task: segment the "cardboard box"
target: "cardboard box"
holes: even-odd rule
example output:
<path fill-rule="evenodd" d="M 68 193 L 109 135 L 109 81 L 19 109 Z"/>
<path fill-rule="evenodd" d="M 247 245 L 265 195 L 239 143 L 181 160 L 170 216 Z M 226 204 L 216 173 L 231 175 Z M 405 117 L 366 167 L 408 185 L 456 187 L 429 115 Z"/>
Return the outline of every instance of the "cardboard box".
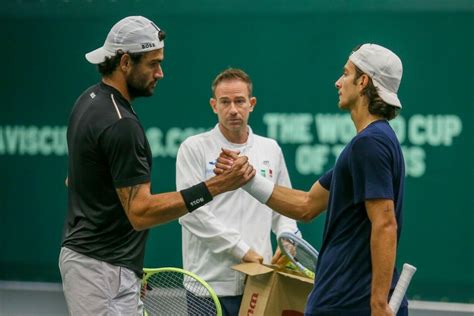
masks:
<path fill-rule="evenodd" d="M 256 263 L 243 263 L 232 267 L 232 269 L 245 273 L 247 277 L 242 303 L 240 309 L 239 316 L 300 316 L 304 315 L 304 310 L 308 295 L 312 289 L 314 281 L 304 276 L 298 274 L 289 270 L 280 269 L 275 266 L 264 265 Z"/>

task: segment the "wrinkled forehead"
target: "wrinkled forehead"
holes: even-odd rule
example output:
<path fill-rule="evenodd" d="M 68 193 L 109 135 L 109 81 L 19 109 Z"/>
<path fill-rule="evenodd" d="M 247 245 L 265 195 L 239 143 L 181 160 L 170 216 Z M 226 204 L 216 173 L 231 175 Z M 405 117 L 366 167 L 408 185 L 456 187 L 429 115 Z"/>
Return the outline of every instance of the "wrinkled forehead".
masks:
<path fill-rule="evenodd" d="M 235 97 L 239 96 L 248 97 L 250 96 L 250 88 L 249 84 L 238 78 L 232 79 L 225 79 L 221 81 L 216 85 L 215 90 L 215 95 L 217 98 L 224 97 Z"/>

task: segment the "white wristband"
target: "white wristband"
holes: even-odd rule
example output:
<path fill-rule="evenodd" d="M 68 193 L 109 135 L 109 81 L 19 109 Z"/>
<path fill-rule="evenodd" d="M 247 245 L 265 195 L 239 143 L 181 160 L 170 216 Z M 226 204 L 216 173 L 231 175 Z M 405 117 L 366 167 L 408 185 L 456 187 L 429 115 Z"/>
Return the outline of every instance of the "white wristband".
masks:
<path fill-rule="evenodd" d="M 253 179 L 243 186 L 241 187 L 256 199 L 263 204 L 266 204 L 272 194 L 274 187 L 274 183 L 258 174 L 256 174 Z"/>

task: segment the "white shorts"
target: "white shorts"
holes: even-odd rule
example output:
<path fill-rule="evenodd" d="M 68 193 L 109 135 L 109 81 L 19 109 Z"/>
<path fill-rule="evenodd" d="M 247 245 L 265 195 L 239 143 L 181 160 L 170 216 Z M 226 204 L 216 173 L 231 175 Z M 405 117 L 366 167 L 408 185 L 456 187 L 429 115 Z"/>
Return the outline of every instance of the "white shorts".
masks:
<path fill-rule="evenodd" d="M 85 256 L 63 246 L 60 253 L 59 264 L 62 280 L 64 294 L 70 315 L 111 315 L 143 315 L 143 304 L 140 299 L 140 280 L 132 270 L 123 267 L 117 266 Z"/>

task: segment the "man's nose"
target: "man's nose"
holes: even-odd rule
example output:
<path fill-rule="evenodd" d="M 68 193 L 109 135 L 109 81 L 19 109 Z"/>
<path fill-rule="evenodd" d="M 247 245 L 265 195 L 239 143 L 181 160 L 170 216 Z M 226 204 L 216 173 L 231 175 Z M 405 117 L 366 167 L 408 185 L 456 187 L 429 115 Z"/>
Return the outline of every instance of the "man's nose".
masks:
<path fill-rule="evenodd" d="M 164 76 L 164 75 L 161 65 L 159 65 L 157 70 L 155 71 L 154 76 L 156 78 L 159 80 L 163 78 Z"/>

